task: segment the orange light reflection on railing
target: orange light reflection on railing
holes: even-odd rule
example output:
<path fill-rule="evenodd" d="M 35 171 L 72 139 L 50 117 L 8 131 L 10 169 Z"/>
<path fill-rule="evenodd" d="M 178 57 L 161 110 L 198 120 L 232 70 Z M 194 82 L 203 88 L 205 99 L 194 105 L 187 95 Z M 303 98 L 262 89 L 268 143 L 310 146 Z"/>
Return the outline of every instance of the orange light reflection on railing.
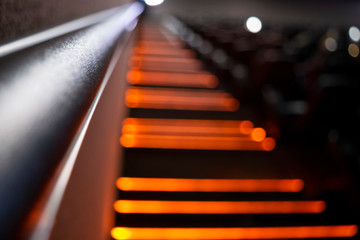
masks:
<path fill-rule="evenodd" d="M 303 181 L 300 179 L 191 179 L 169 178 L 144 178 L 122 177 L 115 182 L 119 190 L 128 191 L 148 191 L 171 192 L 299 192 L 303 189 L 304 185 Z"/>
<path fill-rule="evenodd" d="M 194 90 L 174 89 L 158 88 L 151 88 L 131 87 L 126 92 L 126 103 L 129 108 L 142 108 L 163 109 L 186 110 L 211 111 L 237 111 L 239 103 L 228 93 L 218 90 L 202 90 L 198 89 Z"/>
<path fill-rule="evenodd" d="M 325 201 L 163 201 L 141 200 L 119 200 L 114 203 L 114 208 L 117 212 L 122 213 L 149 214 L 299 214 L 299 213 L 303 214 L 307 213 L 315 214 L 323 212 L 326 207 Z"/>
<path fill-rule="evenodd" d="M 193 73 L 158 72 L 140 71 L 134 71 L 136 70 L 127 72 L 127 80 L 130 84 L 141 85 L 145 85 L 168 86 L 173 86 L 184 87 L 215 88 L 218 84 L 218 79 L 213 75 L 205 72 Z"/>
<path fill-rule="evenodd" d="M 338 225 L 336 226 L 307 226 L 285 227 L 265 227 L 233 228 L 135 228 L 117 227 L 112 229 L 111 236 L 115 239 L 123 240 L 128 239 L 188 239 L 205 239 L 209 240 L 214 239 L 260 239 L 294 239 L 317 238 L 354 237 L 357 233 L 359 228 L 355 225 Z"/>
<path fill-rule="evenodd" d="M 120 142 L 123 147 L 130 148 L 148 148 L 171 149 L 215 150 L 234 150 L 257 151 L 272 151 L 275 147 L 275 140 L 271 138 L 265 138 L 264 141 L 258 142 L 252 140 L 245 136 L 244 137 L 202 136 L 193 136 L 171 135 L 165 135 L 125 134 L 120 138 Z"/>

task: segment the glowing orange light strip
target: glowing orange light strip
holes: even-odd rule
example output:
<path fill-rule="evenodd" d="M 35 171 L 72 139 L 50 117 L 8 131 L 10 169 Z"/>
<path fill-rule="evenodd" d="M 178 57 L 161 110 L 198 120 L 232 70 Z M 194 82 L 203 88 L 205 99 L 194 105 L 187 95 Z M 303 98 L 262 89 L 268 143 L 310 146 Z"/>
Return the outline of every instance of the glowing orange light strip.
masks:
<path fill-rule="evenodd" d="M 355 225 L 338 225 L 336 226 L 308 226 L 286 227 L 274 227 L 242 228 L 133 228 L 117 227 L 112 229 L 111 234 L 113 238 L 118 239 L 195 239 L 205 239 L 209 240 L 214 239 L 291 239 L 318 238 L 354 237 L 358 231 L 358 227 Z"/>
<path fill-rule="evenodd" d="M 140 33 L 141 38 L 150 38 L 162 39 L 166 40 L 167 38 L 165 36 L 164 32 L 157 29 L 151 29 L 149 32 L 149 29 L 145 29 L 147 30 L 142 30 Z M 170 34 L 169 33 L 169 37 L 172 38 L 179 38 L 174 35 Z M 148 40 L 150 39 L 146 39 Z"/>
<path fill-rule="evenodd" d="M 196 59 L 192 58 L 180 58 L 176 57 L 158 56 L 153 56 L 149 55 L 151 56 L 134 56 L 130 58 L 130 61 L 145 62 L 154 62 L 165 63 L 185 63 L 198 64 L 201 62 Z"/>
<path fill-rule="evenodd" d="M 164 41 L 170 41 L 174 39 L 178 40 L 180 39 L 176 36 L 170 33 L 171 34 L 166 34 L 166 33 L 162 31 L 155 30 L 153 31 L 142 31 L 140 34 L 140 42 L 141 40 L 150 41 L 155 41 L 159 40 Z"/>
<path fill-rule="evenodd" d="M 166 40 L 161 41 L 157 40 L 141 40 L 136 42 L 136 47 L 143 47 L 147 48 L 152 47 L 169 47 L 167 48 L 173 47 L 177 47 L 179 48 L 183 46 L 183 44 L 179 41 L 174 39 L 174 40 L 170 42 Z"/>
<path fill-rule="evenodd" d="M 164 37 L 166 36 L 145 35 L 143 35 L 136 41 L 142 46 L 152 46 L 163 47 L 172 46 L 179 47 L 183 46 L 183 42 L 177 37 L 171 36 Z"/>
<path fill-rule="evenodd" d="M 149 88 L 131 87 L 126 92 L 126 103 L 129 108 L 143 108 L 166 109 L 188 110 L 211 111 L 236 111 L 238 108 L 238 101 L 229 94 L 222 91 L 208 90 L 190 90 L 176 89 L 154 88 Z"/>
<path fill-rule="evenodd" d="M 310 213 L 313 214 L 321 213 L 325 210 L 326 206 L 325 201 L 235 201 L 175 201 L 127 200 L 119 200 L 114 203 L 114 208 L 117 212 L 122 213 L 153 214 L 300 214 Z"/>
<path fill-rule="evenodd" d="M 130 84 L 143 85 L 171 86 L 192 87 L 215 88 L 218 84 L 218 79 L 213 75 L 205 72 L 195 73 L 185 73 L 163 72 L 156 72 L 134 71 L 129 71 L 127 74 L 127 79 Z"/>
<path fill-rule="evenodd" d="M 200 126 L 213 127 L 223 127 L 236 128 L 243 125 L 251 129 L 253 128 L 253 123 L 249 121 L 245 120 L 246 121 L 234 120 L 220 120 L 198 119 L 171 119 L 151 118 L 126 118 L 123 122 L 123 124 L 143 125 L 160 126 L 195 126 L 202 127 Z"/>
<path fill-rule="evenodd" d="M 213 134 L 242 135 L 250 135 L 254 130 L 252 122 L 248 121 L 220 120 L 208 120 L 186 119 L 152 119 L 132 118 L 128 118 L 123 121 L 123 126 L 122 130 L 123 134 L 136 134 L 140 133 L 145 134 L 155 133 L 180 134 L 204 134 L 208 135 Z"/>
<path fill-rule="evenodd" d="M 156 71 L 177 72 L 192 73 L 196 73 L 201 71 L 202 64 L 199 62 L 192 62 L 194 63 L 186 62 L 177 63 L 175 62 L 161 62 L 139 61 L 129 61 L 129 67 L 133 70 L 137 70 Z"/>
<path fill-rule="evenodd" d="M 300 192 L 304 186 L 304 182 L 300 179 L 191 179 L 169 178 L 144 178 L 122 177 L 115 182 L 119 190 L 128 191 L 148 191 L 171 192 Z"/>
<path fill-rule="evenodd" d="M 138 48 L 140 47 L 136 47 L 132 49 L 134 50 L 132 51 L 136 54 L 135 55 L 139 54 L 144 55 L 158 55 L 169 56 L 188 57 L 195 57 L 195 53 L 191 50 L 186 49 L 168 48 L 155 47 L 147 48 L 149 47 L 144 47 Z"/>
<path fill-rule="evenodd" d="M 216 150 L 234 150 L 257 151 L 272 151 L 275 147 L 276 144 L 274 138 L 266 138 L 262 141 L 258 142 L 248 138 L 249 137 L 225 137 L 203 136 L 192 136 L 170 135 L 145 135 L 129 134 L 125 134 L 120 138 L 120 142 L 123 147 L 130 148 L 147 148 L 170 149 Z"/>
<path fill-rule="evenodd" d="M 172 96 L 183 97 L 192 97 L 195 95 L 206 98 L 211 97 L 221 97 L 232 98 L 231 95 L 221 90 L 210 90 L 196 89 L 192 90 L 182 89 L 160 88 L 150 87 L 143 88 L 145 87 L 133 87 L 129 88 L 130 92 L 143 93 L 141 94 L 154 95 Z"/>
<path fill-rule="evenodd" d="M 264 129 L 260 128 L 251 128 L 249 125 L 247 129 L 243 127 L 245 121 L 233 127 L 221 126 L 216 126 L 196 125 L 181 125 L 181 119 L 178 124 L 171 125 L 168 123 L 164 125 L 155 124 L 155 125 L 144 124 L 130 123 L 125 123 L 122 128 L 122 134 L 149 135 L 154 135 L 154 137 L 161 135 L 184 136 L 188 135 L 193 136 L 229 137 L 230 136 L 238 138 L 225 138 L 217 139 L 206 137 L 208 138 L 192 138 L 189 140 L 205 140 L 203 141 L 212 140 L 237 141 L 244 141 L 242 140 L 251 141 L 261 142 L 266 138 L 266 133 Z M 132 122 L 127 120 L 126 122 Z"/>
<path fill-rule="evenodd" d="M 122 132 L 124 134 L 162 134 L 175 135 L 173 134 L 180 135 L 247 135 L 248 139 L 252 139 L 250 135 L 240 132 L 239 127 L 218 127 L 196 126 L 179 126 L 175 125 L 171 126 L 167 125 L 139 125 L 127 124 L 123 125 Z"/>

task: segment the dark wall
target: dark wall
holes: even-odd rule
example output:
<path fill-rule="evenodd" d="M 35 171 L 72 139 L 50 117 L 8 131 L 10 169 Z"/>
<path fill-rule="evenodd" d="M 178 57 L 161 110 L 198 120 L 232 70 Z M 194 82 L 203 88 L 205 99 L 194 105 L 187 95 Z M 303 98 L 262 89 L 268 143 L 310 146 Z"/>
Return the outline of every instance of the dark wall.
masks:
<path fill-rule="evenodd" d="M 134 0 L 0 0 L 0 45 L 40 31 L 83 16 L 133 1 Z"/>
<path fill-rule="evenodd" d="M 199 17 L 203 16 L 221 18 L 243 18 L 255 15 L 260 17 L 265 20 L 268 19 L 276 21 L 285 22 L 289 21 L 296 22 L 301 21 L 312 22 L 316 22 L 328 24 L 348 24 L 355 25 L 360 23 L 359 13 L 360 7 L 360 2 L 351 0 L 303 0 L 301 1 L 295 0 L 211 0 L 167 0 L 160 6 L 150 10 L 155 13 L 168 13 L 193 17 Z"/>

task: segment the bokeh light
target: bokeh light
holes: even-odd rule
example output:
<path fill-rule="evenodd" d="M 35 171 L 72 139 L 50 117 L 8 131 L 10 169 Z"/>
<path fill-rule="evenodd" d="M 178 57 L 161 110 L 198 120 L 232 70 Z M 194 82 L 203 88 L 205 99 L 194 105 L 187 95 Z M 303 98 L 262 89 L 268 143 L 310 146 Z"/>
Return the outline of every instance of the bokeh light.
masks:
<path fill-rule="evenodd" d="M 145 3 L 150 6 L 154 6 L 162 4 L 164 1 L 165 0 L 145 0 Z"/>
<path fill-rule="evenodd" d="M 252 16 L 254 17 L 249 17 L 246 22 L 246 28 L 249 32 L 256 33 L 260 32 L 262 28 L 262 23 L 260 19 L 256 17 Z"/>
<path fill-rule="evenodd" d="M 348 48 L 348 52 L 353 58 L 354 56 L 354 58 L 359 56 L 359 48 L 356 44 L 352 43 L 350 44 L 349 44 Z"/>
<path fill-rule="evenodd" d="M 350 39 L 354 41 L 354 42 L 358 42 L 360 39 L 360 31 L 357 27 L 353 26 L 351 27 L 350 27 L 348 32 L 349 34 Z"/>
<path fill-rule="evenodd" d="M 332 52 L 336 51 L 336 50 L 338 46 L 337 42 L 334 38 L 330 37 L 329 37 L 327 38 L 326 38 L 324 43 L 326 50 L 330 51 L 328 52 Z"/>

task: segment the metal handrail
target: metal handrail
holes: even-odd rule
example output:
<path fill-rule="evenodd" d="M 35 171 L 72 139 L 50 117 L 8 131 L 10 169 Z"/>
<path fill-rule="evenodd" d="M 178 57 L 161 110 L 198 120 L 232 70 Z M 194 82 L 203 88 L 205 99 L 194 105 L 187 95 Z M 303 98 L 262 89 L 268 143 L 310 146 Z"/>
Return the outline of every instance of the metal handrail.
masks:
<path fill-rule="evenodd" d="M 87 128 L 103 90 L 119 56 L 121 49 L 125 44 L 128 34 L 132 31 L 129 27 L 139 16 L 143 10 L 144 6 L 138 2 L 111 11 L 97 19 L 64 32 L 43 39 L 9 51 L 0 58 L 0 213 L 0 239 L 9 239 L 16 227 L 33 205 L 38 196 L 55 172 L 55 178 L 39 217 L 39 222 L 31 233 L 31 239 L 48 239 L 57 212 Z"/>

